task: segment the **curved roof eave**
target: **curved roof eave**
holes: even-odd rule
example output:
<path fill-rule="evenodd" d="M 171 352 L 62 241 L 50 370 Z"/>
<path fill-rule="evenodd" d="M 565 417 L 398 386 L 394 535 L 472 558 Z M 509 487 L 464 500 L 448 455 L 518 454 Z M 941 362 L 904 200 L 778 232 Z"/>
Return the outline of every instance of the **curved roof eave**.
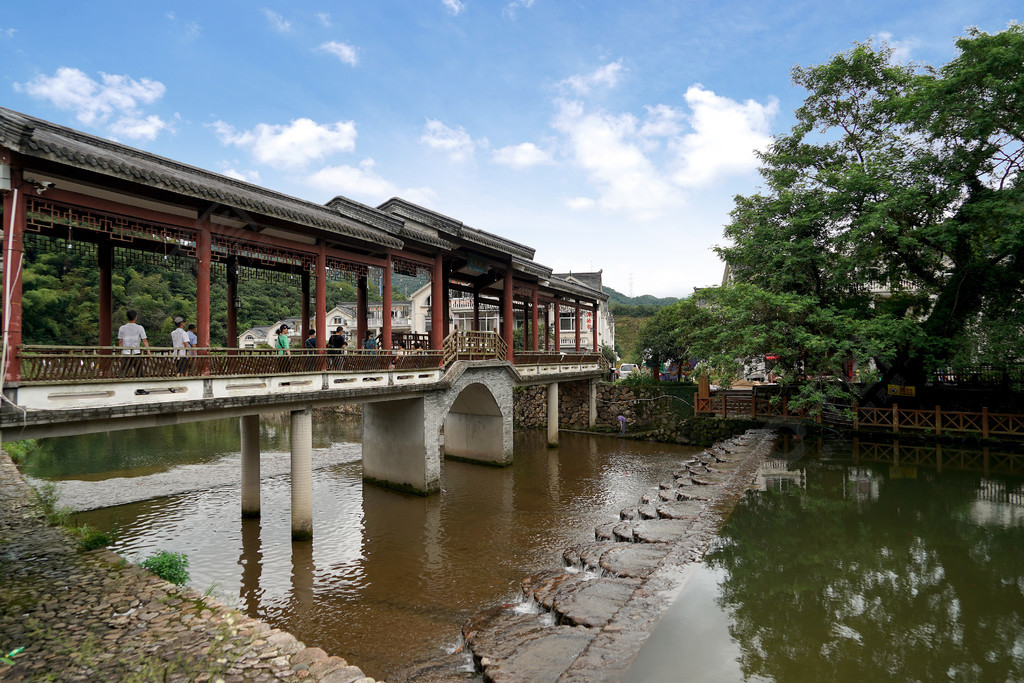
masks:
<path fill-rule="evenodd" d="M 400 248 L 404 245 L 381 224 L 394 219 L 379 213 L 377 220 L 381 225 L 372 224 L 368 217 L 376 210 L 368 206 L 354 215 L 346 216 L 331 208 L 208 171 L 66 127 L 0 107 L 0 144 L 23 155 L 165 191 L 185 197 L 223 204 L 227 206 L 386 247 Z"/>

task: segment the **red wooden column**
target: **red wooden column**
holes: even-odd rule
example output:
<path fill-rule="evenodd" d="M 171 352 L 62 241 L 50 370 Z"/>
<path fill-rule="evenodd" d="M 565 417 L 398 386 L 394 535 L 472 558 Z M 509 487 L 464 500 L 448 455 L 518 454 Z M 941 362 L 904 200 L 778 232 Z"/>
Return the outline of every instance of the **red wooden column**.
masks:
<path fill-rule="evenodd" d="M 327 332 L 327 268 L 326 243 L 320 243 L 316 261 L 316 310 L 315 314 L 316 346 L 321 349 L 326 348 Z"/>
<path fill-rule="evenodd" d="M 368 306 L 367 305 L 367 278 L 365 276 L 357 278 L 357 310 L 356 314 L 357 332 L 357 338 L 355 348 L 361 348 L 368 328 L 367 321 Z"/>
<path fill-rule="evenodd" d="M 23 236 L 26 222 L 26 204 L 21 169 L 11 167 L 12 191 L 3 197 L 4 241 L 3 263 L 4 267 L 3 291 L 4 301 L 4 340 L 4 349 L 7 354 L 7 364 L 5 370 L 6 381 L 18 381 L 20 377 L 20 361 L 18 350 L 22 342 L 22 265 L 24 254 Z M 10 164 L 10 156 L 0 160 Z"/>
<path fill-rule="evenodd" d="M 531 335 L 532 343 L 531 350 L 535 352 L 539 349 L 538 340 L 539 342 L 538 336 L 539 332 L 538 327 L 538 289 L 533 289 L 531 312 L 532 324 Z"/>
<path fill-rule="evenodd" d="M 450 334 L 451 328 L 451 321 L 450 292 L 449 288 L 450 278 L 450 266 L 447 262 L 442 264 L 442 319 L 443 323 L 442 330 L 442 340 Z"/>
<path fill-rule="evenodd" d="M 226 323 L 227 331 L 226 348 L 238 348 L 237 316 L 238 299 L 237 278 L 238 270 L 237 257 L 233 255 L 228 258 L 226 269 Z"/>
<path fill-rule="evenodd" d="M 304 270 L 301 275 L 301 292 L 300 313 L 301 321 L 300 323 L 301 337 L 299 342 L 300 346 L 304 346 L 305 341 L 308 336 L 310 325 L 310 308 L 309 304 L 310 296 L 310 276 L 308 270 Z"/>
<path fill-rule="evenodd" d="M 591 322 L 592 328 L 592 348 L 593 352 L 600 352 L 598 345 L 598 305 L 596 302 L 592 307 L 592 318 Z"/>
<path fill-rule="evenodd" d="M 445 314 L 443 308 L 444 303 L 443 284 L 443 255 L 439 252 L 435 257 L 435 262 L 433 267 L 431 287 L 431 317 L 430 346 L 432 350 L 441 350 L 444 338 L 443 331 Z"/>
<path fill-rule="evenodd" d="M 392 349 L 392 265 L 390 251 L 385 260 L 383 271 L 382 295 L 383 299 L 382 306 L 382 347 L 385 349 Z"/>
<path fill-rule="evenodd" d="M 561 352 L 560 335 L 560 317 L 561 307 L 560 300 L 556 297 L 554 301 L 554 307 L 553 324 L 554 328 L 553 333 L 553 338 L 556 352 Z"/>
<path fill-rule="evenodd" d="M 577 353 L 581 352 L 581 310 L 579 300 L 576 298 L 575 305 L 575 349 Z"/>
<path fill-rule="evenodd" d="M 97 244 L 97 251 L 99 287 L 99 320 L 98 345 L 103 347 L 112 346 L 113 341 L 112 324 L 112 284 L 113 246 L 109 241 L 105 240 Z"/>
<path fill-rule="evenodd" d="M 506 358 L 509 362 L 513 362 L 513 332 L 514 324 L 513 301 L 513 265 L 510 259 L 506 268 L 503 286 L 502 317 L 502 331 L 504 340 L 507 346 L 507 354 Z"/>
<path fill-rule="evenodd" d="M 210 301 L 212 242 L 208 219 L 200 222 L 197 240 L 198 273 L 197 280 L 197 334 L 198 346 L 204 350 L 210 347 Z"/>

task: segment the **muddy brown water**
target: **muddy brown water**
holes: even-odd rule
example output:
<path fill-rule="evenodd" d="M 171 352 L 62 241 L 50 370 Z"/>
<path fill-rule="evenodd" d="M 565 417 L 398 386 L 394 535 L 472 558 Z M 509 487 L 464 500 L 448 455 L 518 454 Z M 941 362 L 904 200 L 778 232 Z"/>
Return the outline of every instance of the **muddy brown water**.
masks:
<path fill-rule="evenodd" d="M 522 432 L 515 435 L 515 463 L 508 469 L 445 461 L 441 494 L 424 498 L 363 484 L 357 457 L 314 473 L 314 539 L 309 543 L 291 543 L 288 476 L 276 476 L 262 481 L 262 518 L 242 521 L 237 483 L 196 490 L 78 514 L 75 521 L 117 531 L 116 551 L 131 559 L 141 559 L 161 549 L 188 554 L 192 585 L 296 635 L 301 640 L 347 658 L 378 679 L 412 662 L 459 648 L 461 624 L 473 613 L 493 604 L 517 600 L 519 581 L 530 573 L 561 566 L 565 547 L 594 540 L 594 526 L 616 519 L 620 509 L 636 504 L 642 494 L 665 479 L 698 449 L 563 432 L 559 448 L 549 449 L 543 432 Z M 237 421 L 125 433 L 131 447 L 120 446 L 120 433 L 43 445 L 47 455 L 27 474 L 62 480 L 86 477 L 97 487 L 124 486 L 124 478 L 180 468 L 189 475 L 182 485 L 196 485 L 195 465 L 237 457 Z M 358 424 L 333 422 L 317 424 L 313 456 L 350 448 L 337 442 L 358 440 Z M 264 423 L 261 444 L 264 452 L 287 449 L 287 422 Z M 102 450 L 113 449 L 115 469 L 102 472 Z M 74 472 L 78 451 L 84 472 Z"/>

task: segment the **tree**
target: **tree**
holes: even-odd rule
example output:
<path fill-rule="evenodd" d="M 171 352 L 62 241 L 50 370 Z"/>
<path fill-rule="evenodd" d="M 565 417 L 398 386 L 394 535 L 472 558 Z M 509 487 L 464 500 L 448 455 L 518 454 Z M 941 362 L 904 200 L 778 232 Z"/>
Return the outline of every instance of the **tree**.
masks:
<path fill-rule="evenodd" d="M 1024 151 L 1024 27 L 1016 23 L 995 36 L 974 29 L 957 41 L 958 57 L 939 69 L 898 64 L 886 45 L 860 44 L 820 66 L 794 68 L 793 79 L 810 93 L 795 114 L 797 122 L 789 134 L 778 136 L 761 157 L 764 186 L 758 194 L 738 198 L 725 234 L 734 244 L 717 249 L 731 267 L 737 282 L 749 284 L 748 304 L 764 303 L 769 295 L 797 295 L 806 314 L 787 319 L 794 335 L 837 365 L 848 355 L 871 355 L 884 374 L 882 382 L 920 383 L 929 370 L 973 355 L 967 349 L 979 347 L 978 335 L 994 331 L 998 340 L 1024 332 L 1021 300 L 1024 295 L 1024 193 L 1019 176 Z M 777 341 L 765 337 L 761 353 L 778 352 Z M 824 313 L 837 317 L 834 325 L 822 319 Z"/>
<path fill-rule="evenodd" d="M 637 347 L 641 352 L 644 362 L 652 369 L 653 377 L 657 378 L 661 363 L 675 361 L 680 365 L 695 355 L 696 345 L 701 333 L 705 331 L 710 321 L 707 312 L 694 299 L 684 299 L 661 309 L 641 326 L 637 340 Z"/>

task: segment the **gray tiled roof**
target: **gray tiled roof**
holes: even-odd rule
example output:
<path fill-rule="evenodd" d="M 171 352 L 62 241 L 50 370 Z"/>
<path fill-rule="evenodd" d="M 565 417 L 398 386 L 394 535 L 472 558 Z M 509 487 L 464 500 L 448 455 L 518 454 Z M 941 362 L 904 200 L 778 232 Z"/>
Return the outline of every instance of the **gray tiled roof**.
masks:
<path fill-rule="evenodd" d="M 279 193 L 248 183 L 201 169 L 0 107 L 0 144 L 29 157 L 42 159 L 194 198 L 280 219 L 386 247 L 402 248 L 403 242 L 393 235 L 401 226 L 399 222 L 376 209 L 347 200 L 344 205 L 332 208 Z"/>
<path fill-rule="evenodd" d="M 603 271 L 595 272 L 582 272 L 556 273 L 555 276 L 562 279 L 567 279 L 571 278 L 594 290 L 603 291 L 602 275 Z"/>

